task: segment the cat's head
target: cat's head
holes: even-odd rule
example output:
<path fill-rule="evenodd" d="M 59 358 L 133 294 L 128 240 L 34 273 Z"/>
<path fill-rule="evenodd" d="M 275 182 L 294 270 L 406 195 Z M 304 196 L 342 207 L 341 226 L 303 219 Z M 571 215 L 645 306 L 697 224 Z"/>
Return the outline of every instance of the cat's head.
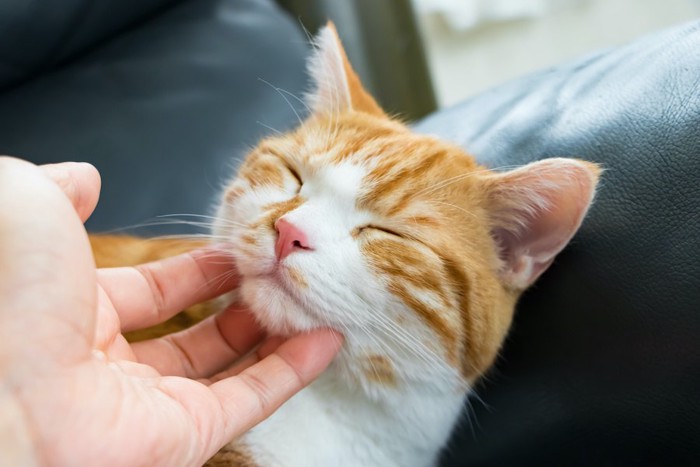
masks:
<path fill-rule="evenodd" d="M 271 333 L 290 334 L 318 327 L 335 327 L 346 336 L 345 351 L 355 371 L 365 375 L 368 382 L 392 387 L 431 368 L 451 369 L 469 382 L 483 373 L 493 361 L 511 323 L 515 302 L 520 293 L 538 278 L 578 229 L 593 197 L 599 171 L 595 165 L 573 159 L 549 159 L 506 172 L 487 171 L 459 147 L 412 132 L 405 125 L 387 116 L 363 87 L 348 61 L 331 23 L 318 34 L 316 49 L 308 64 L 315 88 L 306 98 L 311 114 L 295 131 L 263 140 L 249 155 L 225 191 L 219 208 L 217 233 L 231 241 L 241 277 L 240 295 Z"/>

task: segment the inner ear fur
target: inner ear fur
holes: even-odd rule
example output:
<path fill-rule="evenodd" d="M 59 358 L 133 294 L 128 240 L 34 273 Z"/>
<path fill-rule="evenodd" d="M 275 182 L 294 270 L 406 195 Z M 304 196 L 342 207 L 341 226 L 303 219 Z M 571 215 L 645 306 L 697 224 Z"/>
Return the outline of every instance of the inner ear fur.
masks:
<path fill-rule="evenodd" d="M 313 91 L 306 96 L 307 103 L 314 113 L 333 113 L 351 110 L 362 112 L 378 116 L 386 116 L 382 109 L 364 87 L 349 61 L 341 42 L 334 24 L 330 21 L 319 32 L 314 40 L 315 50 L 306 64 L 313 83 Z"/>
<path fill-rule="evenodd" d="M 535 162 L 508 172 L 498 173 L 492 172 L 487 177 L 487 207 L 490 217 L 491 233 L 497 244 L 502 262 L 499 273 L 504 284 L 513 289 L 522 290 L 532 284 L 547 268 L 556 256 L 567 244 L 579 228 L 593 200 L 601 169 L 596 164 L 575 159 L 554 158 Z"/>

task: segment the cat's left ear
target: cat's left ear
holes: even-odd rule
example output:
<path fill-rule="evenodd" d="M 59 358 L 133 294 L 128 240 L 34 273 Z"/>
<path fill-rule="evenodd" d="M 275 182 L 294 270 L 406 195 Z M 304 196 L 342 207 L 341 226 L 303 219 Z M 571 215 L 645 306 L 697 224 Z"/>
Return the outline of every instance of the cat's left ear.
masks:
<path fill-rule="evenodd" d="M 520 291 L 529 286 L 543 273 L 578 230 L 593 199 L 601 170 L 596 164 L 574 159 L 554 158 L 532 163 L 512 171 L 500 173 L 493 172 L 486 176 L 488 208 L 491 224 L 491 233 L 499 247 L 502 264 L 500 275 L 506 286 Z"/>
<path fill-rule="evenodd" d="M 331 114 L 352 110 L 384 117 L 384 112 L 369 93 L 365 90 L 350 63 L 343 48 L 336 29 L 333 23 L 329 21 L 326 26 L 321 29 L 314 40 L 314 51 L 307 63 L 307 68 L 313 82 L 313 91 L 306 96 L 306 101 L 313 113 Z"/>

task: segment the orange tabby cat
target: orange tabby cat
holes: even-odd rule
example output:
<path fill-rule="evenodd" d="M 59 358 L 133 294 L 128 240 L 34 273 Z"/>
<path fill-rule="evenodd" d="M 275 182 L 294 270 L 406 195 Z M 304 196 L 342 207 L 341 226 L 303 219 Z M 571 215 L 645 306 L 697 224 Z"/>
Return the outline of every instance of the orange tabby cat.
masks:
<path fill-rule="evenodd" d="M 229 240 L 241 279 L 238 294 L 269 332 L 287 335 L 318 327 L 335 327 L 345 334 L 345 345 L 328 371 L 269 418 L 223 450 L 211 462 L 218 465 L 351 466 L 432 466 L 458 417 L 466 393 L 493 362 L 509 328 L 518 295 L 538 278 L 577 231 L 593 198 L 599 170 L 594 164 L 572 159 L 548 159 L 507 172 L 487 171 L 459 147 L 413 132 L 404 124 L 387 116 L 365 90 L 349 64 L 332 24 L 317 36 L 317 47 L 308 64 L 315 90 L 307 97 L 311 115 L 294 132 L 265 139 L 251 152 L 222 196 L 214 234 Z M 93 247 L 100 265 L 117 249 L 133 263 L 180 251 L 173 243 L 94 236 Z"/>

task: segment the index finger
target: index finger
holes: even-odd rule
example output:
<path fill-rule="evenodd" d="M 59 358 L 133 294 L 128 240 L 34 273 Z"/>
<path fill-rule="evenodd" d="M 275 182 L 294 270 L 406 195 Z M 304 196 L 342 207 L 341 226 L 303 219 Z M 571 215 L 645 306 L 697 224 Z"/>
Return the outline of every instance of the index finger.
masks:
<path fill-rule="evenodd" d="M 308 333 L 295 336 L 283 343 L 271 354 L 238 375 L 221 380 L 207 387 L 192 380 L 175 377 L 166 377 L 160 380 L 159 389 L 180 403 L 191 416 L 199 433 L 198 439 L 203 441 L 204 459 L 208 458 L 226 443 L 242 434 L 269 416 L 287 400 L 310 383 L 325 370 L 342 346 L 343 338 L 338 332 L 327 329 L 318 329 Z"/>
<path fill-rule="evenodd" d="M 209 387 L 219 400 L 227 421 L 226 427 L 220 435 L 223 442 L 238 436 L 268 417 L 286 401 L 314 380 L 326 369 L 342 346 L 343 338 L 338 332 L 328 329 L 317 329 L 308 333 L 295 336 L 286 341 L 273 352 L 258 363 L 248 368 L 238 375 L 215 382 Z"/>
<path fill-rule="evenodd" d="M 122 332 L 143 328 L 163 322 L 177 313 L 190 306 L 218 296 L 233 289 L 238 283 L 238 275 L 230 253 L 215 247 L 209 247 L 139 266 L 102 269 L 98 270 L 98 281 L 119 316 Z"/>

